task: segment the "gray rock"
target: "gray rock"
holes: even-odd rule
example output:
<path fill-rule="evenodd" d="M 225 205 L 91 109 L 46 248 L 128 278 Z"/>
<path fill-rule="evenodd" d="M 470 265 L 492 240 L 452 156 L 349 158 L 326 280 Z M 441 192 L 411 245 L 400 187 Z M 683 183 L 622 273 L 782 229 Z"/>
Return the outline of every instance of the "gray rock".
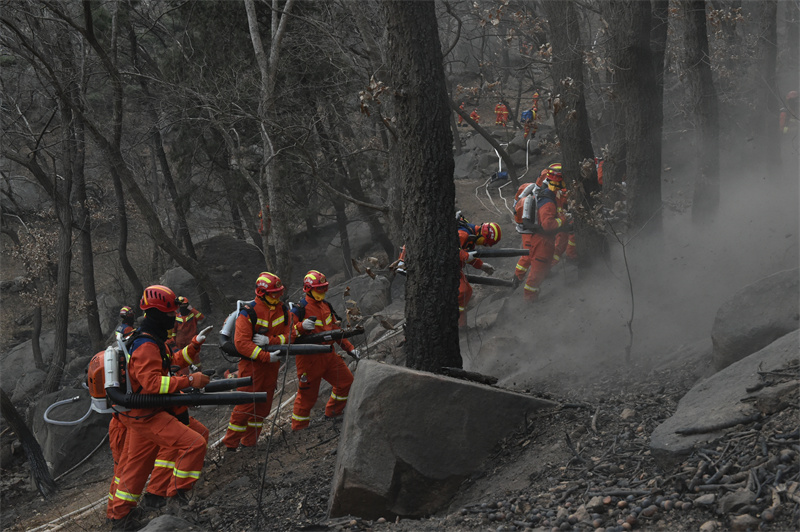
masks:
<path fill-rule="evenodd" d="M 380 254 L 384 249 L 373 239 L 369 225 L 366 222 L 357 220 L 347 224 L 347 231 L 351 257 L 358 258 L 373 254 Z M 341 237 L 337 232 L 326 249 L 325 254 L 325 259 L 327 264 L 333 264 L 337 270 L 341 268 L 343 261 Z M 322 272 L 330 275 L 330 272 Z"/>
<path fill-rule="evenodd" d="M 140 529 L 140 532 L 173 532 L 196 531 L 206 530 L 176 516 L 165 514 L 151 520 L 145 527 Z"/>
<path fill-rule="evenodd" d="M 717 513 L 723 515 L 734 513 L 739 509 L 754 502 L 756 498 L 755 493 L 754 493 L 748 489 L 740 489 L 734 492 L 727 493 L 721 496 L 718 502 Z"/>
<path fill-rule="evenodd" d="M 478 471 L 496 443 L 523 422 L 525 413 L 555 406 L 555 403 L 478 384 L 366 360 L 359 364 L 354 384 L 350 391 L 347 411 L 342 427 L 329 505 L 330 516 L 357 515 L 367 519 L 386 518 L 400 516 L 417 517 L 431 514 L 444 508 L 465 478 Z"/>
<path fill-rule="evenodd" d="M 24 375 L 32 372 L 36 369 L 33 357 L 32 341 L 28 340 L 6 352 L 0 354 L 0 384 L 9 396 L 13 396 L 14 391 L 18 383 Z M 54 349 L 54 343 L 55 335 L 53 330 L 43 331 L 40 337 L 40 344 L 43 360 L 46 366 Z"/>
<path fill-rule="evenodd" d="M 715 367 L 721 369 L 764 347 L 789 332 L 797 329 L 800 324 L 800 313 L 798 301 L 798 292 L 800 284 L 800 276 L 798 268 L 779 272 L 745 287 L 719 308 L 712 329 L 713 352 L 712 356 Z"/>
<path fill-rule="evenodd" d="M 57 476 L 72 467 L 90 454 L 95 447 L 101 443 L 108 432 L 109 414 L 100 414 L 93 412 L 81 424 L 69 426 L 53 425 L 44 421 L 43 414 L 47 408 L 58 401 L 75 397 L 81 399 L 55 408 L 49 415 L 50 419 L 61 421 L 72 421 L 80 419 L 89 409 L 90 397 L 87 391 L 82 389 L 63 389 L 39 398 L 35 406 L 32 429 L 42 449 L 43 455 L 49 466 L 53 476 Z"/>
<path fill-rule="evenodd" d="M 731 365 L 697 384 L 680 400 L 675 414 L 655 428 L 651 436 L 650 446 L 653 457 L 664 467 L 671 467 L 684 456 L 688 455 L 697 443 L 711 441 L 734 429 L 734 427 L 706 431 L 696 434 L 680 435 L 678 431 L 723 425 L 759 413 L 754 405 L 742 401 L 748 394 L 745 389 L 753 387 L 761 381 L 757 372 L 779 370 L 791 361 L 800 359 L 798 348 L 800 332 L 793 331 L 759 351 Z"/>
<path fill-rule="evenodd" d="M 16 404 L 30 401 L 39 390 L 46 377 L 46 372 L 38 369 L 34 369 L 25 373 L 17 380 L 11 399 L 12 403 Z"/>
<path fill-rule="evenodd" d="M 696 498 L 694 502 L 697 505 L 704 506 L 708 506 L 714 503 L 716 499 L 715 494 L 705 494 Z"/>

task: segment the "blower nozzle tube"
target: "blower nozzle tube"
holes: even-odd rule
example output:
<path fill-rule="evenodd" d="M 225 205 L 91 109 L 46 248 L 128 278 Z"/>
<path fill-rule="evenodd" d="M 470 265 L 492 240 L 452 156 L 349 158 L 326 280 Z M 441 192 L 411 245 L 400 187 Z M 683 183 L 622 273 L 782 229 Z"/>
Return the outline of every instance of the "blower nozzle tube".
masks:
<path fill-rule="evenodd" d="M 117 387 L 106 387 L 107 398 L 113 403 L 128 408 L 153 408 L 183 406 L 224 405 L 232 405 L 267 402 L 267 392 L 239 392 L 187 394 L 146 394 L 124 393 Z"/>

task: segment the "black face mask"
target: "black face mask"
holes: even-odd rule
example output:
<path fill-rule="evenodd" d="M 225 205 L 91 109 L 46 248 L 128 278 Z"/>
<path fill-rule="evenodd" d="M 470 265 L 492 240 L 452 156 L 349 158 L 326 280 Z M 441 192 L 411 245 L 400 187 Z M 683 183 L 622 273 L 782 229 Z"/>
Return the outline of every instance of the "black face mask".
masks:
<path fill-rule="evenodd" d="M 183 316 L 185 316 L 189 314 L 189 309 L 188 304 L 187 306 L 183 306 L 179 307 L 180 314 Z"/>
<path fill-rule="evenodd" d="M 150 308 L 145 311 L 145 317 L 142 323 L 142 330 L 162 340 L 166 340 L 168 335 L 168 331 L 174 328 L 175 320 L 175 316 L 170 316 L 163 312 L 154 308 Z"/>

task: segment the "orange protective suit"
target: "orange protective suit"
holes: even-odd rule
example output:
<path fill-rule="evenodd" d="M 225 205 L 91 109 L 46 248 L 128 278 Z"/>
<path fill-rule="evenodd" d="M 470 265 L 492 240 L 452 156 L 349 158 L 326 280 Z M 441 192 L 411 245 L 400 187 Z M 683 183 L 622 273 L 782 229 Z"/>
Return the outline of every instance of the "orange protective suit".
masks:
<path fill-rule="evenodd" d="M 458 299 L 459 317 L 458 326 L 462 327 L 466 325 L 466 309 L 473 293 L 473 289 L 467 280 L 463 270 L 467 263 L 479 271 L 485 263 L 479 258 L 470 257 L 469 252 L 475 250 L 476 230 L 476 226 L 472 224 L 467 224 L 467 227 L 459 227 L 458 232 L 459 242 L 460 248 L 459 252 L 460 270 Z"/>
<path fill-rule="evenodd" d="M 477 111 L 477 109 L 475 109 L 469 115 L 471 119 L 478 123 L 480 122 L 480 116 Z"/>
<path fill-rule="evenodd" d="M 110 510 L 110 503 L 113 499 L 118 484 L 120 479 L 122 459 L 124 455 L 127 429 L 127 427 L 120 418 L 120 414 L 114 413 L 109 424 L 109 442 L 111 450 L 114 467 L 114 476 L 109 491 L 108 500 L 109 498 L 109 505 L 107 509 L 107 517 L 112 518 Z"/>
<path fill-rule="evenodd" d="M 509 112 L 507 106 L 501 102 L 497 104 L 495 108 L 496 120 L 496 125 L 501 125 L 505 127 L 507 123 Z"/>
<path fill-rule="evenodd" d="M 207 429 L 195 420 L 187 426 L 172 413 L 163 408 L 138 408 L 122 414 L 127 431 L 124 437 L 124 449 L 120 467 L 119 481 L 109 502 L 107 514 L 112 519 L 123 519 L 138 503 L 151 470 L 156 475 L 172 474 L 167 481 L 157 481 L 157 485 L 167 485 L 165 496 L 173 496 L 192 487 L 200 475 L 207 448 Z M 171 365 L 186 366 L 188 358 L 199 350 L 199 344 L 193 343 L 182 351 L 173 354 L 164 346 L 166 361 L 162 357 L 157 338 L 147 335 L 136 339 L 131 348 L 127 376 L 135 393 L 162 394 L 174 393 L 190 386 L 189 378 L 185 376 L 170 376 L 167 368 Z M 153 471 L 158 456 L 175 465 L 160 471 Z"/>
<path fill-rule="evenodd" d="M 238 405 L 234 407 L 223 443 L 227 448 L 236 449 L 240 443 L 245 447 L 255 447 L 263 427 L 264 419 L 269 415 L 280 369 L 280 362 L 270 362 L 270 353 L 253 342 L 254 332 L 268 337 L 269 345 L 288 344 L 297 335 L 292 332 L 291 322 L 294 315 L 281 304 L 273 306 L 269 305 L 261 298 L 256 297 L 254 309 L 257 317 L 255 328 L 246 310 L 242 309 L 237 317 L 234 340 L 237 351 L 250 358 L 240 360 L 238 364 L 238 378 L 252 377 L 254 383 L 250 386 L 242 387 L 238 391 L 255 392 L 267 392 L 268 398 L 267 403 L 251 403 Z"/>
<path fill-rule="evenodd" d="M 516 267 L 515 274 L 518 279 L 522 280 L 527 272 L 527 277 L 524 287 L 524 300 L 531 302 L 536 300 L 540 291 L 539 287 L 546 277 L 550 270 L 555 248 L 555 238 L 556 232 L 565 222 L 564 218 L 558 215 L 555 195 L 551 190 L 543 189 L 537 196 L 537 203 L 538 219 L 541 230 L 534 234 L 522 234 L 522 244 L 530 253 L 526 256 L 520 257 Z"/>
<path fill-rule="evenodd" d="M 204 314 L 190 306 L 186 315 L 177 314 L 176 316 L 174 329 L 175 335 L 172 341 L 177 349 L 181 349 L 188 345 L 192 339 L 198 332 L 198 324 L 205 319 Z"/>
<path fill-rule="evenodd" d="M 577 259 L 577 250 L 574 232 L 558 232 L 555 238 L 555 248 L 551 266 L 554 267 L 558 264 L 564 255 L 569 259 L 573 260 Z M 566 191 L 558 191 L 556 194 L 557 212 L 559 217 L 564 217 L 568 203 Z"/>
<path fill-rule="evenodd" d="M 292 420 L 292 430 L 301 430 L 308 427 L 310 420 L 310 412 L 317 401 L 322 378 L 332 385 L 331 395 L 325 407 L 325 416 L 334 417 L 341 415 L 345 407 L 351 385 L 353 381 L 353 375 L 338 353 L 329 353 L 295 357 L 298 381 L 298 390 L 293 409 Z M 310 294 L 306 294 L 304 299 L 292 313 L 296 313 L 299 322 L 306 318 L 316 317 L 316 328 L 311 331 L 297 330 L 303 334 L 307 334 L 340 329 L 330 307 L 326 301 L 316 301 Z M 337 341 L 341 348 L 349 352 L 354 350 L 353 344 L 346 339 Z"/>

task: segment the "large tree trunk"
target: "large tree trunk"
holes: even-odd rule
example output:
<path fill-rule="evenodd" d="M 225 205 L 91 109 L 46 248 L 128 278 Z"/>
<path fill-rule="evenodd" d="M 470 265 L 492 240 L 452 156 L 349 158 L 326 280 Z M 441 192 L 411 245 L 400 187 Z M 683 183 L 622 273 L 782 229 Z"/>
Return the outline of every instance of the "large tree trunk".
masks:
<path fill-rule="evenodd" d="M 720 188 L 719 143 L 719 121 L 718 98 L 712 76 L 707 35 L 705 0 L 681 0 L 680 5 L 685 23 L 684 42 L 684 67 L 687 75 L 690 103 L 690 112 L 695 118 L 697 124 L 695 150 L 694 156 L 696 163 L 693 167 L 697 173 L 694 180 L 695 184 L 692 207 L 692 220 L 696 223 L 705 224 L 712 220 L 718 209 Z"/>
<path fill-rule="evenodd" d="M 387 23 L 388 56 L 397 122 L 397 140 L 392 171 L 397 180 L 403 182 L 403 226 L 406 237 L 407 262 L 409 266 L 406 284 L 406 354 L 408 367 L 441 373 L 443 367 L 462 367 L 458 336 L 458 313 L 457 300 L 459 271 L 457 229 L 454 213 L 455 187 L 453 179 L 454 165 L 447 96 L 434 6 L 434 2 L 411 2 L 391 0 L 384 3 Z"/>
<path fill-rule="evenodd" d="M 0 412 L 21 443 L 31 469 L 32 479 L 38 491 L 46 498 L 56 492 L 57 488 L 48 468 L 39 444 L 21 416 L 14 406 L 4 390 L 0 389 Z"/>
<path fill-rule="evenodd" d="M 625 114 L 627 183 L 627 204 L 630 224 L 634 231 L 646 235 L 661 235 L 662 224 L 661 169 L 662 103 L 658 98 L 659 91 L 650 43 L 651 21 L 651 2 L 632 0 L 610 0 L 599 5 L 609 26 L 611 57 L 612 67 L 616 70 L 617 90 Z"/>
<path fill-rule="evenodd" d="M 72 252 L 72 231 L 73 215 L 70 200 L 78 150 L 73 121 L 73 114 L 65 102 L 60 102 L 60 109 L 62 132 L 62 176 L 54 176 L 56 193 L 54 197 L 55 207 L 59 223 L 59 233 L 57 251 L 58 262 L 55 313 L 55 329 L 54 352 L 50 360 L 50 366 L 43 385 L 43 392 L 47 394 L 58 390 L 66 361 L 71 278 Z"/>
<path fill-rule="evenodd" d="M 593 225 L 584 222 L 592 216 L 595 199 L 594 194 L 599 191 L 584 91 L 583 70 L 583 47 L 577 14 L 572 2 L 546 1 L 543 5 L 549 20 L 551 42 L 553 46 L 553 58 L 552 69 L 554 84 L 554 120 L 561 146 L 563 172 L 578 211 L 576 218 L 576 238 L 579 243 L 579 265 L 584 267 L 591 264 L 593 258 L 601 256 L 605 247 L 603 243 L 603 234 L 593 229 Z"/>
<path fill-rule="evenodd" d="M 87 205 L 86 186 L 84 162 L 85 158 L 85 133 L 82 121 L 78 116 L 74 121 L 76 136 L 76 157 L 74 179 L 75 207 L 75 220 L 78 233 L 80 254 L 81 260 L 81 276 L 84 295 L 83 305 L 88 323 L 88 330 L 93 352 L 101 350 L 104 338 L 99 318 L 94 270 L 94 260 L 91 233 L 91 221 Z"/>

